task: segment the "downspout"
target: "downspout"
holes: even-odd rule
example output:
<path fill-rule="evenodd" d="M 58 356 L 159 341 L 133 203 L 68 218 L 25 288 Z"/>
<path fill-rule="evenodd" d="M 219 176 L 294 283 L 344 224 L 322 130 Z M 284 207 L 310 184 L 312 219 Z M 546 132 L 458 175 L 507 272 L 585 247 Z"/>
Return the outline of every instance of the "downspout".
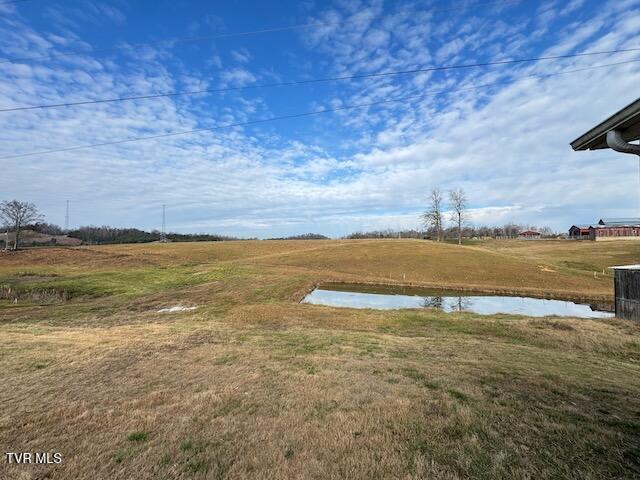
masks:
<path fill-rule="evenodd" d="M 620 131 L 618 130 L 612 130 L 607 132 L 606 139 L 607 145 L 612 149 L 618 152 L 638 155 L 640 160 L 640 145 L 636 144 L 631 144 L 624 140 Z"/>
<path fill-rule="evenodd" d="M 634 144 L 629 143 L 624 140 L 620 131 L 618 130 L 612 130 L 607 133 L 606 137 L 607 145 L 614 150 L 623 153 L 635 154 L 640 156 L 640 145 Z"/>

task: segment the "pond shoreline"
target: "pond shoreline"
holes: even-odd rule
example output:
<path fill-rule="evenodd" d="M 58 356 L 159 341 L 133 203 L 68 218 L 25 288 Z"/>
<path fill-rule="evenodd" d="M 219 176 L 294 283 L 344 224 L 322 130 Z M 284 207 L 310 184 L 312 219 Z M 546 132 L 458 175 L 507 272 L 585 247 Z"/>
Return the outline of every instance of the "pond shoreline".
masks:
<path fill-rule="evenodd" d="M 608 318 L 613 314 L 614 306 L 612 302 L 581 298 L 555 297 L 526 295 L 520 292 L 516 293 L 490 292 L 466 289 L 438 288 L 401 285 L 358 283 L 325 282 L 311 289 L 299 302 L 302 303 L 351 308 L 394 309 L 419 308 L 436 308 L 446 312 L 459 311 L 469 311 L 482 314 L 509 313 L 534 316 L 558 315 L 565 316 L 580 316 L 586 318 Z"/>
<path fill-rule="evenodd" d="M 508 296 L 512 297 L 523 296 L 546 300 L 559 300 L 602 305 L 610 305 L 612 309 L 614 304 L 613 285 L 611 295 L 601 295 L 597 294 L 587 295 L 574 291 L 549 291 L 543 292 L 538 289 L 528 288 L 514 288 L 486 287 L 475 285 L 445 284 L 437 284 L 421 282 L 356 281 L 329 279 L 323 281 L 318 281 L 308 285 L 297 294 L 295 300 L 299 303 L 307 295 L 317 288 L 339 291 L 355 291 L 351 288 L 361 289 L 365 293 L 370 290 L 364 289 L 386 289 L 391 290 L 402 289 L 406 291 L 417 292 L 428 290 L 437 290 L 443 292 L 463 292 L 467 295 L 479 295 Z"/>

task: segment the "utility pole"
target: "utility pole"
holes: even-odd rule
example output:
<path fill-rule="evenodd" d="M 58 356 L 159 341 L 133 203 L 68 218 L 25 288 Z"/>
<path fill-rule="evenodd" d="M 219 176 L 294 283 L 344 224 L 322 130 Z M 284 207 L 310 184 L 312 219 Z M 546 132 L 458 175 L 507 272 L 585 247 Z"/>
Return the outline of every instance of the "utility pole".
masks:
<path fill-rule="evenodd" d="M 69 228 L 69 200 L 67 200 L 66 203 L 65 223 L 65 232 L 68 232 Z"/>

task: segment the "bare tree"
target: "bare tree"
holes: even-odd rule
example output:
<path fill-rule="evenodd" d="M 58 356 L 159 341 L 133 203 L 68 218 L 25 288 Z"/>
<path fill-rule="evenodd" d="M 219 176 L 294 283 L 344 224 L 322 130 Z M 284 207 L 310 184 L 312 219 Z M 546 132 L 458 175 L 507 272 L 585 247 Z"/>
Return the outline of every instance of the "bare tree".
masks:
<path fill-rule="evenodd" d="M 451 220 L 457 225 L 458 239 L 458 244 L 461 245 L 462 235 L 462 227 L 466 217 L 467 200 L 463 189 L 459 189 L 457 190 L 450 190 L 449 195 L 450 206 L 452 209 Z"/>
<path fill-rule="evenodd" d="M 442 240 L 443 222 L 442 206 L 443 200 L 442 194 L 439 189 L 435 188 L 431 192 L 429 199 L 430 203 L 428 210 L 423 213 L 422 218 L 424 223 L 427 228 L 432 228 L 436 230 L 437 238 L 438 242 Z"/>
<path fill-rule="evenodd" d="M 537 230 L 543 237 L 550 237 L 554 235 L 554 231 L 548 226 L 544 226 Z M 536 230 L 535 226 L 531 229 Z"/>
<path fill-rule="evenodd" d="M 29 224 L 37 222 L 42 220 L 42 216 L 38 211 L 34 204 L 27 202 L 21 202 L 16 200 L 0 202 L 0 220 L 7 224 L 8 228 L 13 228 L 15 235 L 13 250 L 17 250 L 19 243 L 21 228 Z"/>

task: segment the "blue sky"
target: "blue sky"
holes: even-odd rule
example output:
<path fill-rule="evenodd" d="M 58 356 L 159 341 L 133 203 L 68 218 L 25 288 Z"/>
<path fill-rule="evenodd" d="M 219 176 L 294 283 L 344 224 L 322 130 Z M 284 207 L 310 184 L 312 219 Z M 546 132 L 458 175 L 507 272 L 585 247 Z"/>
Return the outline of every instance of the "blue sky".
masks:
<path fill-rule="evenodd" d="M 65 200 L 71 201 L 71 226 L 91 224 L 160 228 L 162 204 L 167 204 L 167 226 L 172 231 L 267 237 L 309 232 L 338 236 L 357 230 L 418 227 L 430 188 L 464 188 L 470 201 L 472 223 L 496 225 L 511 222 L 546 225 L 565 231 L 572 223 L 588 223 L 603 217 L 638 215 L 639 193 L 637 158 L 608 151 L 574 153 L 567 144 L 579 134 L 639 96 L 640 51 L 619 54 L 282 87 L 246 89 L 217 93 L 29 111 L 0 113 L 0 157 L 73 146 L 205 128 L 435 92 L 422 98 L 300 118 L 81 150 L 2 159 L 0 198 L 34 201 L 50 222 L 64 224 Z M 31 0 L 0 5 L 0 57 L 14 61 L 0 63 L 0 108 L 190 90 L 226 88 L 449 65 L 640 47 L 640 0 L 603 1 L 513 1 L 305 2 L 94 0 Z M 635 60 L 639 61 L 570 73 L 566 71 Z M 224 37 L 175 42 L 165 40 L 225 35 Z M 69 51 L 84 55 L 60 56 Z"/>

